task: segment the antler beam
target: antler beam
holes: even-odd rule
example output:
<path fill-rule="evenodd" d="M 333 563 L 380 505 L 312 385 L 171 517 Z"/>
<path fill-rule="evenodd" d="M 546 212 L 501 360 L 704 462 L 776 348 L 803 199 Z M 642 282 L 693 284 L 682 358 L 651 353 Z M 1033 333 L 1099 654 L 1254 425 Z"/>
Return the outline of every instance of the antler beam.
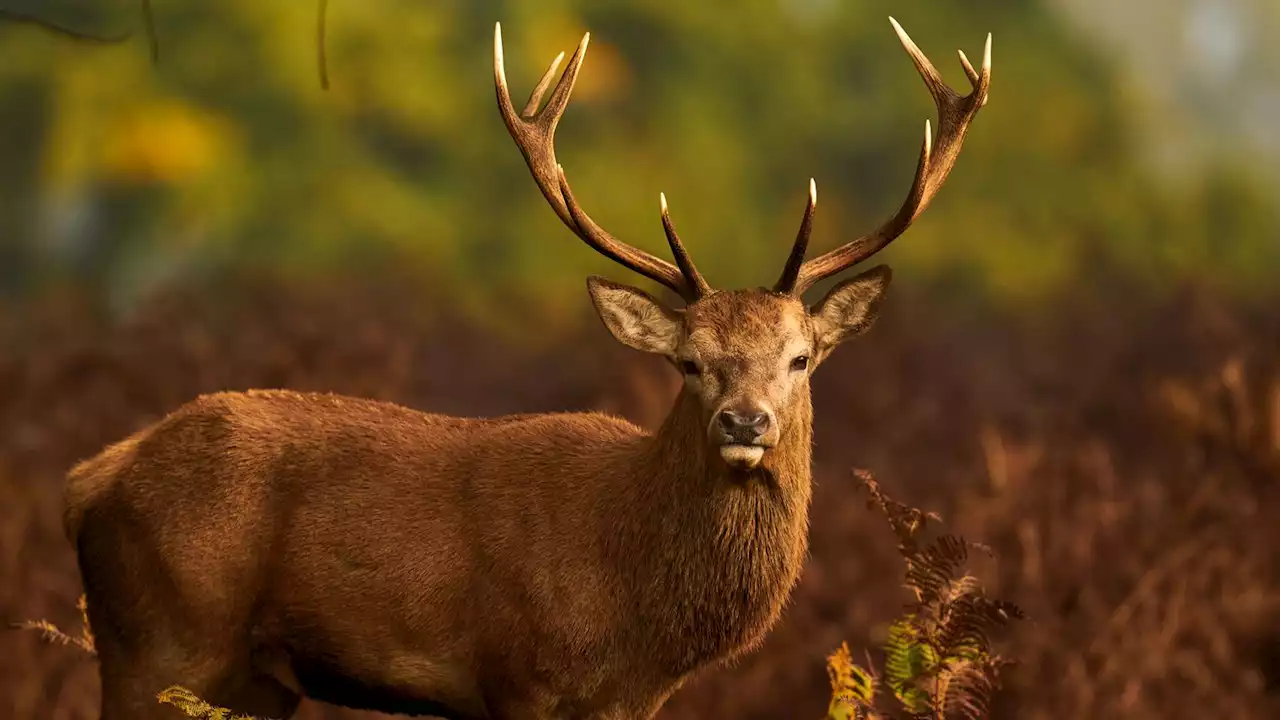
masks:
<path fill-rule="evenodd" d="M 961 96 L 946 85 L 938 71 L 892 16 L 890 22 L 933 98 L 938 110 L 938 136 L 935 142 L 930 122 L 926 119 L 924 141 L 911 190 L 900 209 L 876 230 L 807 262 L 802 262 L 808 243 L 817 191 L 811 180 L 810 201 L 788 262 L 775 287 L 775 291 L 799 295 L 816 283 L 871 257 L 903 233 L 927 207 L 946 180 L 958 157 L 971 122 L 987 101 L 991 75 L 991 34 L 987 36 L 981 70 L 976 72 L 962 50 L 958 56 L 974 90 L 968 95 Z"/>
<path fill-rule="evenodd" d="M 668 241 L 679 267 L 618 240 L 593 221 L 575 200 L 567 179 L 555 156 L 554 141 L 555 130 L 568 104 L 573 86 L 585 56 L 590 34 L 585 34 L 552 92 L 546 106 L 539 111 L 542 99 L 563 57 L 563 52 L 555 58 L 533 91 L 522 113 L 517 114 L 510 97 L 505 76 L 501 29 L 500 23 L 495 25 L 494 48 L 494 73 L 499 109 L 510 134 L 523 155 L 542 194 L 564 224 L 589 246 L 618 263 L 656 281 L 673 290 L 690 303 L 711 292 L 710 287 L 698 272 L 675 232 L 662 197 L 662 219 Z"/>

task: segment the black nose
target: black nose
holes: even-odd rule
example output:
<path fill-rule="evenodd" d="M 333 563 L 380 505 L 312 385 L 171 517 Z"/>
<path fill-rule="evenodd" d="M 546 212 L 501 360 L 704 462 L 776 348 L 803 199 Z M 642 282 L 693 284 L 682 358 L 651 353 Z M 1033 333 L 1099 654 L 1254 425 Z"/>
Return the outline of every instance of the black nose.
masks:
<path fill-rule="evenodd" d="M 768 431 L 770 424 L 769 414 L 755 409 L 747 410 L 739 410 L 725 409 L 720 412 L 718 418 L 719 426 L 731 441 L 739 443 L 749 444 L 754 442 Z"/>

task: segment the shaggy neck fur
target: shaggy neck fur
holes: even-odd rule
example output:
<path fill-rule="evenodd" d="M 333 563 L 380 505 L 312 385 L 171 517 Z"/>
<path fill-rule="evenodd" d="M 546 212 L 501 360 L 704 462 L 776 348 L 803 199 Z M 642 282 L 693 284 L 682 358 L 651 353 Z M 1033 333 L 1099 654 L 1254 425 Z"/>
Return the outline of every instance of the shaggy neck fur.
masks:
<path fill-rule="evenodd" d="M 645 521 L 632 524 L 649 535 L 626 543 L 626 565 L 641 623 L 648 636 L 637 640 L 647 645 L 665 672 L 679 677 L 706 664 L 728 658 L 755 646 L 777 619 L 799 575 L 807 549 L 808 511 L 811 488 L 811 407 L 808 393 L 801 393 L 781 415 L 784 429 L 778 446 L 766 452 L 762 464 L 752 471 L 732 471 L 709 445 L 698 398 L 683 390 L 660 430 L 645 442 L 637 467 L 631 513 L 646 515 Z"/>

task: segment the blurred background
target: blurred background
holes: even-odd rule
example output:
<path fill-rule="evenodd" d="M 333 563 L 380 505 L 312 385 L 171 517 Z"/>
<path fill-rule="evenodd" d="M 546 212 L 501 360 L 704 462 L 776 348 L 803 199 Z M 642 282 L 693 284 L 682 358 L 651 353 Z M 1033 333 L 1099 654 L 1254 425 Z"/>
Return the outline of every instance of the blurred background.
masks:
<path fill-rule="evenodd" d="M 1031 615 L 1005 646 L 1012 658 L 998 718 L 1268 718 L 1280 714 L 1280 208 L 1280 4 L 1269 0 L 935 0 L 740 0 L 734 3 L 586 0 L 331 0 L 327 16 L 328 91 L 318 79 L 316 2 L 293 0 L 153 1 L 156 60 L 136 0 L 0 0 L 0 621 L 42 617 L 74 627 L 80 581 L 60 524 L 62 478 L 69 466 L 205 391 L 259 387 L 331 390 L 464 415 L 604 408 L 651 427 L 661 420 L 679 380 L 663 363 L 617 346 L 590 312 L 583 277 L 593 272 L 644 285 L 565 231 L 540 195 L 498 115 L 492 85 L 492 23 L 503 21 L 508 79 L 518 107 L 553 56 L 592 31 L 591 49 L 558 135 L 558 155 L 585 209 L 623 240 L 666 256 L 658 215 L 659 190 L 701 270 L 716 287 L 770 284 L 783 266 L 812 176 L 820 188 L 814 254 L 867 231 L 899 206 L 911 181 L 930 98 L 886 19 L 892 12 L 958 91 L 969 92 L 954 50 L 979 58 L 987 31 L 994 34 L 993 88 L 946 188 L 910 231 L 881 256 L 898 271 L 888 308 L 872 332 L 844 348 L 815 376 L 816 481 L 811 560 L 785 619 L 759 652 L 680 691 L 661 717 L 815 718 L 826 712 L 825 656 L 846 639 L 856 652 L 879 641 L 902 600 L 891 532 L 855 489 L 849 468 L 866 467 L 902 501 L 941 512 L 952 529 L 993 546 L 998 558 L 975 566 L 993 593 L 1021 604 Z M 0 634 L 0 717 L 95 718 L 98 684 L 91 660 L 23 633 Z M 98 37 L 130 36 L 121 42 L 77 41 L 18 18 L 25 15 Z M 306 706 L 305 718 L 358 717 L 322 706 Z"/>

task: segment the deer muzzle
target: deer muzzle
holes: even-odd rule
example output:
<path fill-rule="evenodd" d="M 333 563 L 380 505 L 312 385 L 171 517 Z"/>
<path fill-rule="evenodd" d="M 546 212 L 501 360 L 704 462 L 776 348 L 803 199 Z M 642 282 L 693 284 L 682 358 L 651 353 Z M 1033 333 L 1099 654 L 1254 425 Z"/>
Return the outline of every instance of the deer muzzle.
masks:
<path fill-rule="evenodd" d="M 723 460 L 732 467 L 747 469 L 755 468 L 761 461 L 766 450 L 776 444 L 777 432 L 777 423 L 773 412 L 767 408 L 759 405 L 727 406 L 717 412 L 711 424 L 710 433 L 713 444 L 717 446 Z"/>

